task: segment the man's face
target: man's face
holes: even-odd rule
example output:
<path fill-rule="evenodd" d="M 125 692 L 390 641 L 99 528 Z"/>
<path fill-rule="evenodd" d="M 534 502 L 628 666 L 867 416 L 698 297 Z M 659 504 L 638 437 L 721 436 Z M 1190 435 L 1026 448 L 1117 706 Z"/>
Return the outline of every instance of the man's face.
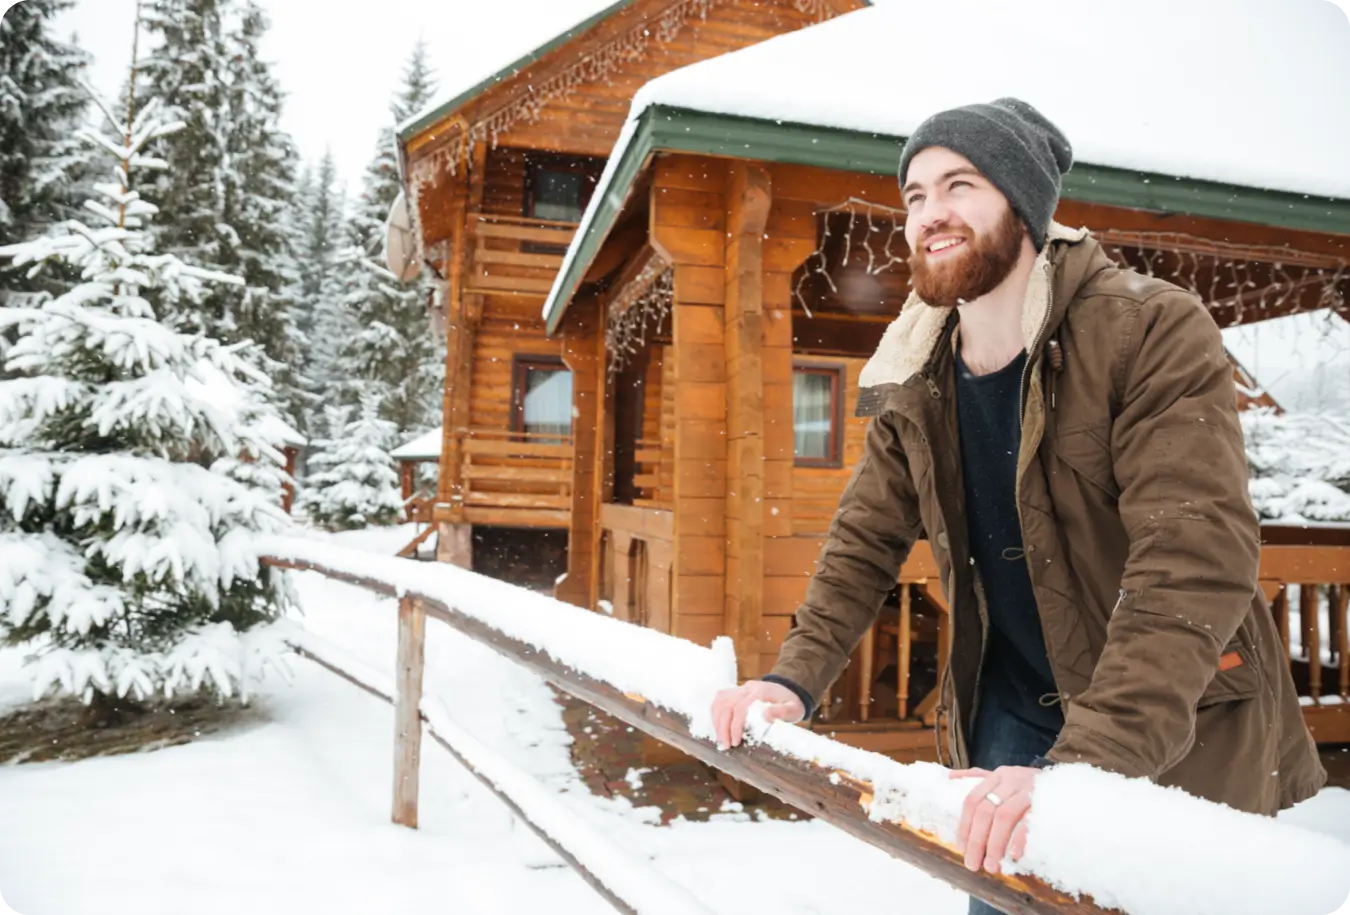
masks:
<path fill-rule="evenodd" d="M 919 153 L 911 160 L 901 195 L 907 209 L 905 235 L 911 251 L 910 262 L 914 289 L 922 300 L 933 306 L 954 307 L 977 299 L 993 290 L 1008 276 L 1024 250 L 1034 251 L 1023 222 L 1012 210 L 1003 194 L 962 155 L 944 148 L 931 147 Z"/>

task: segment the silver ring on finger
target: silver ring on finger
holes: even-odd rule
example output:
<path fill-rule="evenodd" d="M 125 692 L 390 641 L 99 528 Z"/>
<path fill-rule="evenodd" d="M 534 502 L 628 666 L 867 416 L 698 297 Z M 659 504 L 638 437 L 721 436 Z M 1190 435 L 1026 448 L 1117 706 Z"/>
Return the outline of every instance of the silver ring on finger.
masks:
<path fill-rule="evenodd" d="M 1003 799 L 993 792 L 991 791 L 986 794 L 984 799 L 988 801 L 996 807 L 1001 806 Z"/>

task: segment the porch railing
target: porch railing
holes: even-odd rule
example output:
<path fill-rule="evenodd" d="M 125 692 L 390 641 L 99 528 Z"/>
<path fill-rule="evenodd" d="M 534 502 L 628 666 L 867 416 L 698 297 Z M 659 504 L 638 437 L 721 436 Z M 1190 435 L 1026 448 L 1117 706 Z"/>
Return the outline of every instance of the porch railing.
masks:
<path fill-rule="evenodd" d="M 470 218 L 469 230 L 472 235 L 472 266 L 466 278 L 466 291 L 514 295 L 544 296 L 548 293 L 577 227 L 575 223 L 508 215 L 479 214 Z"/>
<path fill-rule="evenodd" d="M 1297 527 L 1270 525 L 1263 527 L 1259 579 L 1286 650 L 1310 729 L 1319 743 L 1350 743 L 1350 527 L 1323 526 Z M 899 607 L 887 609 L 856 650 L 845 679 L 822 702 L 822 717 L 837 728 L 841 722 L 877 723 L 878 690 L 892 688 L 877 682 L 881 672 L 894 664 L 896 675 L 894 704 L 887 695 L 885 720 L 934 726 L 938 696 L 936 685 L 941 683 L 950 644 L 950 621 L 933 555 L 926 541 L 917 542 L 899 577 Z M 922 679 L 933 684 L 921 695 L 912 695 L 916 647 L 931 646 L 935 669 Z"/>
<path fill-rule="evenodd" d="M 544 521 L 565 527 L 570 519 L 574 450 L 572 437 L 550 434 L 513 432 L 508 430 L 474 428 L 458 432 L 462 456 L 460 493 L 465 519 L 471 523 L 510 525 L 514 521 L 533 524 Z"/>

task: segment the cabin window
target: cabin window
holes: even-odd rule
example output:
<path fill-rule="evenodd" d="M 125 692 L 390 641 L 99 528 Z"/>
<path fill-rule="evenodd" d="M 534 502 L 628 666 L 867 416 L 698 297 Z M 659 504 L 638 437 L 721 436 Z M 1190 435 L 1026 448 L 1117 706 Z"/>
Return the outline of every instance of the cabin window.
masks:
<path fill-rule="evenodd" d="M 793 386 L 794 456 L 796 464 L 801 466 L 842 467 L 842 366 L 800 363 L 794 366 Z"/>
<path fill-rule="evenodd" d="M 512 429 L 517 432 L 561 440 L 571 436 L 573 403 L 572 390 L 572 374 L 557 357 L 516 357 L 513 374 Z"/>
<path fill-rule="evenodd" d="M 592 159 L 554 155 L 534 154 L 527 157 L 525 215 L 543 220 L 578 223 L 589 201 L 603 163 Z"/>

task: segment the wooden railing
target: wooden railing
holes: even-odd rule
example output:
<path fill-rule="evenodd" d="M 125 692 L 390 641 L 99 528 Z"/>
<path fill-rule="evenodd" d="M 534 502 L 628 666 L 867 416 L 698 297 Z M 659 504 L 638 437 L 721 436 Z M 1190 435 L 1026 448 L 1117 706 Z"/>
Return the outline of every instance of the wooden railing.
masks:
<path fill-rule="evenodd" d="M 960 851 L 925 833 L 891 821 L 870 819 L 868 812 L 875 791 L 871 783 L 762 745 L 747 745 L 728 752 L 692 735 L 684 718 L 560 663 L 530 644 L 505 634 L 427 593 L 309 561 L 267 555 L 262 562 L 280 568 L 307 570 L 400 599 L 398 653 L 393 683 L 368 669 L 356 670 L 350 659 L 330 657 L 299 640 L 295 649 L 375 696 L 396 704 L 393 821 L 416 828 L 422 721 L 429 723 L 432 733 L 529 826 L 620 912 L 641 913 L 655 910 L 644 901 L 667 891 L 659 883 L 655 894 L 632 895 L 633 880 L 616 880 L 611 858 L 618 857 L 641 875 L 640 881 L 665 880 L 600 839 L 601 849 L 589 834 L 584 842 L 569 842 L 545 821 L 558 809 L 523 786 L 519 772 L 496 778 L 466 748 L 463 734 L 457 742 L 428 710 L 439 708 L 422 697 L 426 619 L 437 620 L 482 643 L 561 689 L 696 759 L 769 794 L 1013 915 L 1103 915 L 1088 898 L 1072 898 L 1034 877 L 998 875 L 965 869 Z M 574 836 L 585 830 L 579 823 L 562 832 Z M 534 804 L 519 803 L 528 794 Z"/>
<path fill-rule="evenodd" d="M 1294 527 L 1268 526 L 1262 528 L 1263 542 L 1259 578 L 1285 646 L 1310 729 L 1318 743 L 1350 743 L 1350 527 Z M 936 564 L 927 541 L 919 541 L 900 572 L 898 608 L 888 608 L 858 646 L 844 678 L 822 701 L 821 718 L 827 727 L 848 738 L 851 727 L 885 721 L 893 727 L 934 726 L 938 694 L 950 646 L 951 626 Z M 923 696 L 912 695 L 913 656 L 917 646 L 931 647 L 936 669 Z M 886 682 L 886 702 L 878 703 L 879 673 L 894 664 L 897 673 L 893 700 Z M 872 746 L 902 757 L 905 743 L 892 736 L 885 745 Z M 921 750 L 931 751 L 931 738 L 926 738 Z M 1308 647 L 1318 645 L 1315 664 Z M 885 708 L 885 715 L 877 715 L 878 704 Z"/>
<path fill-rule="evenodd" d="M 1262 590 L 1269 601 L 1304 704 L 1304 714 L 1315 739 L 1320 743 L 1350 743 L 1350 526 L 1307 526 L 1303 527 L 1265 526 L 1262 530 L 1263 543 L 1259 576 Z"/>
<path fill-rule="evenodd" d="M 531 434 L 494 429 L 469 429 L 458 433 L 462 443 L 461 494 L 465 520 L 471 523 L 506 525 L 566 527 L 570 520 L 574 451 L 571 437 L 546 434 Z"/>
<path fill-rule="evenodd" d="M 542 296 L 549 292 L 577 227 L 575 223 L 502 215 L 479 214 L 470 217 L 469 230 L 472 236 L 472 263 L 464 287 L 470 292 Z"/>
<path fill-rule="evenodd" d="M 600 511 L 601 549 L 600 600 L 608 602 L 608 610 L 615 618 L 668 633 L 670 629 L 671 578 L 674 555 L 673 515 L 672 511 L 604 503 Z"/>

